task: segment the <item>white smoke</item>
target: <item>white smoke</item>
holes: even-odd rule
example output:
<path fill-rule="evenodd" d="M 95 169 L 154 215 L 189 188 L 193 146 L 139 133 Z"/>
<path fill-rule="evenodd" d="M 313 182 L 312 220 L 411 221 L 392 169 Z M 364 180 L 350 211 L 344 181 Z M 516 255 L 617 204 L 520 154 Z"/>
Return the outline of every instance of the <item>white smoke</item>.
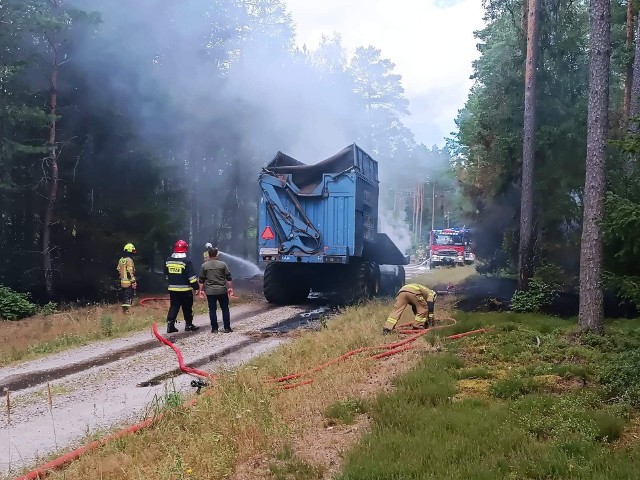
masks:
<path fill-rule="evenodd" d="M 411 233 L 404 208 L 395 211 L 382 203 L 379 207 L 379 231 L 388 235 L 402 253 L 405 255 L 411 246 Z"/>

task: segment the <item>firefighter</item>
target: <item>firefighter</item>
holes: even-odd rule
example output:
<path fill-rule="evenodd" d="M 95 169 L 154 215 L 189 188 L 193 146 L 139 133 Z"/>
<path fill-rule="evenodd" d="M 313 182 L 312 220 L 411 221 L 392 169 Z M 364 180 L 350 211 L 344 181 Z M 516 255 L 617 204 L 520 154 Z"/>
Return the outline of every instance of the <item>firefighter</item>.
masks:
<path fill-rule="evenodd" d="M 175 243 L 174 252 L 165 262 L 165 273 L 169 284 L 168 288 L 170 299 L 170 305 L 167 317 L 167 333 L 174 333 L 179 331 L 175 327 L 175 321 L 181 307 L 185 321 L 185 331 L 195 331 L 200 328 L 193 324 L 193 296 L 199 288 L 198 282 L 193 267 L 192 263 L 187 256 L 188 248 L 188 244 L 183 240 L 179 240 Z"/>
<path fill-rule="evenodd" d="M 137 287 L 137 282 L 135 276 L 135 265 L 131 255 L 136 253 L 135 246 L 131 243 L 127 243 L 123 249 L 123 255 L 118 262 L 117 269 L 119 276 L 122 292 L 123 302 L 121 306 L 124 313 L 127 313 L 132 305 L 135 291 Z"/>
<path fill-rule="evenodd" d="M 210 260 L 209 250 L 213 249 L 213 245 L 210 243 L 206 243 L 205 248 L 205 250 L 203 254 L 203 262 L 205 263 Z"/>
<path fill-rule="evenodd" d="M 436 292 L 420 284 L 413 283 L 404 285 L 399 291 L 392 311 L 386 321 L 383 328 L 383 334 L 388 334 L 393 330 L 401 317 L 406 307 L 410 304 L 415 317 L 415 322 L 414 327 L 423 328 L 427 328 L 434 325 L 434 305 L 437 294 Z"/>

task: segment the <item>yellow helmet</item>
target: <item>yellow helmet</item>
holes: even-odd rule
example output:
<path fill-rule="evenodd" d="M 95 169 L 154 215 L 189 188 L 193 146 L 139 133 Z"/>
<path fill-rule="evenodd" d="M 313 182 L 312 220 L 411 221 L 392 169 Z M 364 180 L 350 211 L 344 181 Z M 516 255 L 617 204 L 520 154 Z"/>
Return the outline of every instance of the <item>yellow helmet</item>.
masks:
<path fill-rule="evenodd" d="M 136 253 L 136 251 L 135 246 L 131 243 L 129 243 L 124 246 L 124 252 L 131 253 Z"/>

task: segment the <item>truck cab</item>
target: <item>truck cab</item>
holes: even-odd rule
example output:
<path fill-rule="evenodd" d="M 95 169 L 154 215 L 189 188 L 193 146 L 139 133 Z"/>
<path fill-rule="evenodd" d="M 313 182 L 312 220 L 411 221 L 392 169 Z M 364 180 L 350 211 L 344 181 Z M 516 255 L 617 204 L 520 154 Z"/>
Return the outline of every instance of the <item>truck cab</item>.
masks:
<path fill-rule="evenodd" d="M 434 230 L 430 233 L 430 246 L 429 248 L 430 262 L 432 268 L 439 266 L 456 266 L 473 263 L 476 260 L 472 250 L 471 235 L 471 230 L 462 227 L 461 229 L 457 228 L 450 228 Z"/>

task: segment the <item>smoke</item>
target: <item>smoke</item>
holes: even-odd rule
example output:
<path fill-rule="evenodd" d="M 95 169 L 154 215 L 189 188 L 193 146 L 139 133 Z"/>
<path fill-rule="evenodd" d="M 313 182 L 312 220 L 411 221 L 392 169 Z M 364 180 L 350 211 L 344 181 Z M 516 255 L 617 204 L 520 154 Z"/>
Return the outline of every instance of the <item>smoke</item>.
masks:
<path fill-rule="evenodd" d="M 195 242 L 217 241 L 225 250 L 252 256 L 252 244 L 249 238 L 237 239 L 238 232 L 247 231 L 251 215 L 255 216 L 256 180 L 260 167 L 269 162 L 277 151 L 282 151 L 306 163 L 313 163 L 330 156 L 355 141 L 380 162 L 380 182 L 384 188 L 415 180 L 409 151 L 415 144 L 412 135 L 399 120 L 391 122 L 393 130 L 373 140 L 371 114 L 354 88 L 354 77 L 346 71 L 349 60 L 340 45 L 340 36 L 326 37 L 314 52 L 293 52 L 294 35 L 284 3 L 271 1 L 247 3 L 228 0 L 201 1 L 197 0 L 138 0 L 124 3 L 99 0 L 72 0 L 79 9 L 99 12 L 102 21 L 77 41 L 72 64 L 86 76 L 88 96 L 105 97 L 133 123 L 141 138 L 175 174 L 191 197 L 191 234 Z M 380 196 L 380 228 L 392 238 L 403 252 L 410 245 L 410 235 L 404 212 L 393 211 Z M 380 147 L 378 140 L 394 136 L 405 142 L 403 153 Z"/>
<path fill-rule="evenodd" d="M 404 212 L 400 213 L 394 211 L 392 208 L 381 206 L 380 208 L 379 221 L 379 229 L 381 233 L 386 233 L 404 255 L 411 246 L 411 232 Z"/>

